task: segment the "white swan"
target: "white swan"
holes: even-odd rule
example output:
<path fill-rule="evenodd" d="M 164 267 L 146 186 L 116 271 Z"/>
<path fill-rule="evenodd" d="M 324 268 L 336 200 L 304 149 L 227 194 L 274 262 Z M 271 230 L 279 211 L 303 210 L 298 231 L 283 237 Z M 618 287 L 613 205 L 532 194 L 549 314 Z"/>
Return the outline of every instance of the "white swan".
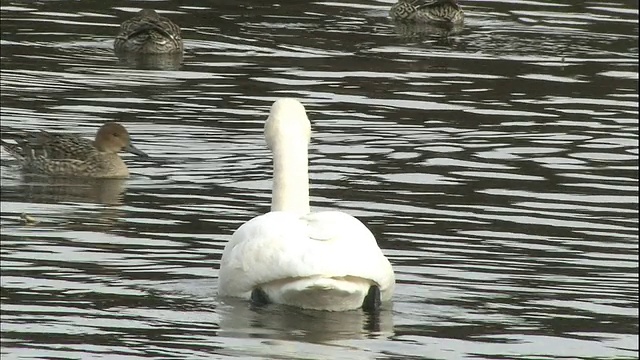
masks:
<path fill-rule="evenodd" d="M 265 127 L 265 138 L 272 153 L 274 167 L 271 212 L 255 217 L 237 229 L 223 251 L 219 276 L 219 295 L 247 298 L 259 303 L 272 302 L 310 309 L 340 311 L 362 308 L 366 310 L 376 310 L 382 303 L 391 299 L 395 283 L 394 273 L 391 265 L 378 246 L 373 235 L 364 224 L 352 216 L 339 211 L 309 212 L 308 146 L 311 133 L 310 124 L 303 106 L 296 100 L 282 97 L 272 105 Z"/>

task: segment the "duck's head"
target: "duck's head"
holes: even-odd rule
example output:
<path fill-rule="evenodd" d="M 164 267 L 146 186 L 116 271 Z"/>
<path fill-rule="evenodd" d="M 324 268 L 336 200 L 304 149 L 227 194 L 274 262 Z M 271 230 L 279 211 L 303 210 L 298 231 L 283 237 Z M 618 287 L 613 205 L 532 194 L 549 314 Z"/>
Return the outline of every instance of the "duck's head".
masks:
<path fill-rule="evenodd" d="M 125 127 L 118 123 L 114 122 L 107 122 L 97 132 L 94 144 L 99 151 L 113 153 L 117 153 L 121 151 L 129 152 L 142 157 L 148 157 L 148 155 L 131 144 L 129 134 Z"/>
<path fill-rule="evenodd" d="M 141 9 L 137 14 L 138 17 L 145 18 L 156 19 L 156 21 L 159 17 L 159 15 L 155 10 L 151 9 Z"/>
<path fill-rule="evenodd" d="M 307 147 L 310 141 L 311 131 L 311 126 L 304 107 L 299 101 L 291 98 L 281 98 L 274 102 L 271 108 L 270 113 L 265 125 L 265 136 L 267 144 L 272 151 L 275 151 L 276 146 L 287 144 L 299 144 Z"/>

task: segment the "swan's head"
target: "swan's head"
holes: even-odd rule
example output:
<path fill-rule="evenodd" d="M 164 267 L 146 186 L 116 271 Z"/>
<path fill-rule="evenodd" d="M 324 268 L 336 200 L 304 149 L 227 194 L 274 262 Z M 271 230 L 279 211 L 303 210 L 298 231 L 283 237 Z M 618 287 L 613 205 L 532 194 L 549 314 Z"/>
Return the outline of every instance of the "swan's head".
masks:
<path fill-rule="evenodd" d="M 272 151 L 275 151 L 276 147 L 288 144 L 299 144 L 307 147 L 310 141 L 311 131 L 311 126 L 304 107 L 299 101 L 291 98 L 281 98 L 274 102 L 271 108 L 270 113 L 265 125 L 265 136 L 267 144 Z"/>

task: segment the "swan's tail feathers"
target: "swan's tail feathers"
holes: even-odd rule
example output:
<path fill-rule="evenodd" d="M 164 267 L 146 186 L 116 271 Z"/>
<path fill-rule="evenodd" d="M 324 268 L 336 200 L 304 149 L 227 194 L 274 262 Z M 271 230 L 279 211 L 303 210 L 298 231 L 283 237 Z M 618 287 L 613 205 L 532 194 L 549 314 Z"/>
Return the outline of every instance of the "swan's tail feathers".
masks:
<path fill-rule="evenodd" d="M 267 299 L 271 302 L 295 306 L 308 309 L 335 311 L 342 311 L 356 309 L 362 307 L 366 297 L 374 286 L 377 290 L 377 299 L 375 293 L 367 302 L 367 306 L 379 306 L 380 300 L 380 292 L 378 287 L 373 285 L 370 280 L 354 277 L 315 277 L 295 278 L 285 279 L 261 285 Z"/>
<path fill-rule="evenodd" d="M 362 306 L 362 310 L 366 312 L 373 313 L 378 312 L 382 304 L 381 299 L 380 288 L 375 285 L 371 285 L 369 290 L 363 301 Z"/>

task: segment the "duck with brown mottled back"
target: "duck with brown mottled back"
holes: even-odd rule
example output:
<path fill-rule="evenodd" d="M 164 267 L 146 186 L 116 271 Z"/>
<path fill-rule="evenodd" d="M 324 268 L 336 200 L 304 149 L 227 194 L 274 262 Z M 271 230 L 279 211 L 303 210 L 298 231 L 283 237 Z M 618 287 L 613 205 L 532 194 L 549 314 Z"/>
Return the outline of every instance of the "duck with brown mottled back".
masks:
<path fill-rule="evenodd" d="M 400 0 L 390 8 L 390 17 L 395 21 L 405 22 L 426 23 L 437 25 L 451 25 L 449 26 L 461 25 L 464 21 L 464 14 L 462 9 L 456 0 Z"/>
<path fill-rule="evenodd" d="M 162 54 L 183 52 L 183 44 L 180 28 L 168 18 L 161 16 L 154 10 L 150 9 L 143 9 L 132 18 L 123 22 L 114 43 L 116 53 Z"/>
<path fill-rule="evenodd" d="M 26 134 L 14 144 L 2 140 L 2 147 L 18 160 L 25 172 L 33 174 L 39 174 L 56 177 L 122 178 L 129 177 L 129 169 L 117 153 L 123 150 L 144 157 L 149 156 L 132 145 L 127 130 L 120 124 L 113 122 L 106 122 L 98 131 L 94 141 L 89 140 L 73 134 L 63 134 L 44 131 L 33 134 Z"/>

